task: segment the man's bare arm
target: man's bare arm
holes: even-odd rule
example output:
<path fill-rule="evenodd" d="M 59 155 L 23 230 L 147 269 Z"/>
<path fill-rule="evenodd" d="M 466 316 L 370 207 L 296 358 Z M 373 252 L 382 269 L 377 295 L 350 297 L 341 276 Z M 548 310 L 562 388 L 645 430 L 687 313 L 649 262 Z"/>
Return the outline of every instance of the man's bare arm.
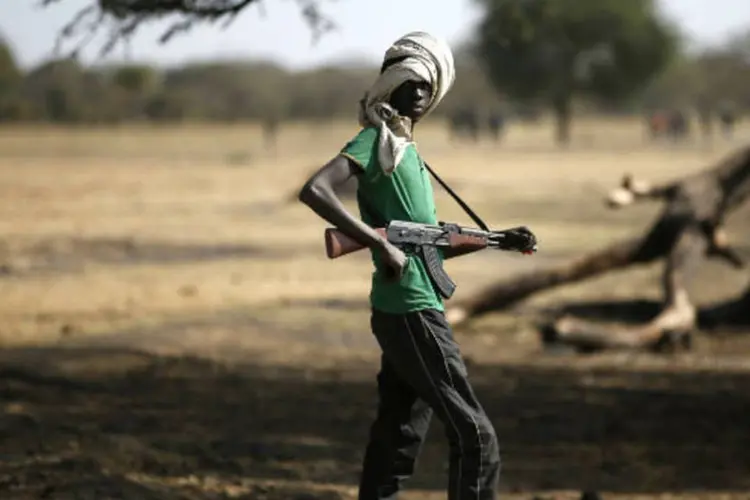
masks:
<path fill-rule="evenodd" d="M 348 211 L 335 192 L 335 188 L 343 184 L 352 177 L 361 173 L 361 167 L 345 156 L 338 155 L 316 172 L 303 186 L 298 197 L 300 201 L 308 206 L 319 216 L 333 225 L 344 233 L 370 248 L 385 248 L 388 241 Z"/>
<path fill-rule="evenodd" d="M 345 183 L 353 176 L 357 176 L 362 172 L 361 167 L 347 157 L 339 155 L 324 166 L 309 179 L 302 188 L 298 197 L 300 201 L 308 206 L 318 215 L 346 234 L 370 248 L 384 248 L 388 242 L 371 228 L 349 212 L 336 194 L 335 189 Z M 446 260 L 478 251 L 476 249 L 456 248 L 457 249 L 445 248 L 443 254 Z"/>

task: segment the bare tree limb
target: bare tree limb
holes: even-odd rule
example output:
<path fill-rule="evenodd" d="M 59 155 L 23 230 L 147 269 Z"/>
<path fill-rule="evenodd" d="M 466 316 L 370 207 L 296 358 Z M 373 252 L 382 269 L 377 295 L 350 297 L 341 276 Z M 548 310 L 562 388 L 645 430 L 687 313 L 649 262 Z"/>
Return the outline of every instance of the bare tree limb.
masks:
<path fill-rule="evenodd" d="M 686 284 L 692 270 L 703 256 L 719 258 L 738 269 L 745 264 L 730 246 L 723 227 L 728 214 L 740 206 L 750 196 L 750 147 L 744 147 L 725 158 L 712 168 L 655 188 L 626 176 L 622 184 L 609 195 L 606 203 L 614 209 L 642 200 L 660 199 L 665 202 L 664 210 L 644 236 L 616 243 L 568 264 L 549 269 L 529 272 L 494 285 L 447 309 L 448 319 L 456 325 L 490 312 L 503 309 L 540 291 L 579 281 L 607 272 L 664 258 L 665 266 L 663 278 L 664 300 L 663 310 L 649 323 L 636 327 L 608 326 L 587 322 L 567 316 L 559 319 L 546 331 L 549 339 L 587 349 L 622 348 L 652 348 L 663 344 L 666 337 L 684 337 L 697 326 L 699 315 L 688 296 Z M 728 305 L 717 306 L 703 316 L 707 322 L 736 321 L 750 304 L 750 288 L 744 296 Z"/>
<path fill-rule="evenodd" d="M 105 32 L 105 40 L 99 52 L 100 57 L 108 54 L 119 44 L 125 42 L 136 33 L 140 27 L 150 22 L 172 18 L 173 20 L 158 39 L 159 43 L 168 43 L 174 36 L 185 33 L 200 23 L 212 23 L 222 22 L 221 29 L 226 28 L 242 12 L 251 7 L 261 5 L 261 0 L 91 0 L 90 4 L 80 9 L 69 22 L 64 25 L 59 34 L 54 52 L 59 53 L 63 44 L 72 43 L 73 48 L 68 55 L 75 56 L 84 48 L 100 33 Z M 320 0 L 296 0 L 300 9 L 300 13 L 311 29 L 311 40 L 314 45 L 322 36 L 336 28 L 332 20 L 321 11 Z M 67 0 L 41 0 L 42 7 L 60 3 Z"/>

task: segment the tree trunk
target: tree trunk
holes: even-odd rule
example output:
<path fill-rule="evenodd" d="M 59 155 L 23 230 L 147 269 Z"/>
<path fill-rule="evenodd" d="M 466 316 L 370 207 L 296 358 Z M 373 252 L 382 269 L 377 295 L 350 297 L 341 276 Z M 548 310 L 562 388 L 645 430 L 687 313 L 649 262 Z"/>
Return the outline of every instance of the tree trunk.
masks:
<path fill-rule="evenodd" d="M 566 317 L 557 320 L 549 331 L 547 339 L 586 349 L 641 348 L 656 349 L 673 344 L 692 332 L 696 325 L 696 311 L 689 299 L 686 289 L 688 276 L 707 249 L 706 240 L 697 228 L 692 226 L 683 232 L 668 256 L 663 278 L 663 284 L 665 292 L 665 306 L 661 313 L 647 324 L 634 327 L 606 326 Z"/>
<path fill-rule="evenodd" d="M 736 268 L 743 267 L 743 262 L 728 245 L 723 229 L 723 224 L 729 212 L 740 206 L 750 195 L 750 148 L 742 148 L 712 168 L 672 183 L 654 187 L 626 176 L 620 188 L 613 190 L 608 199 L 610 206 L 616 207 L 630 204 L 640 199 L 661 199 L 666 201 L 665 209 L 644 236 L 615 244 L 570 263 L 550 269 L 530 272 L 499 283 L 446 310 L 447 318 L 456 325 L 490 312 L 503 309 L 540 291 L 583 280 L 613 270 L 662 258 L 666 259 L 663 281 L 664 293 L 664 309 L 653 320 L 644 325 L 633 327 L 600 325 L 566 316 L 557 320 L 546 329 L 546 339 L 586 349 L 624 348 L 634 349 L 653 348 L 685 338 L 699 323 L 717 325 L 727 322 L 750 324 L 750 289 L 740 298 L 698 314 L 687 293 L 686 282 L 691 271 L 704 255 L 722 259 Z"/>

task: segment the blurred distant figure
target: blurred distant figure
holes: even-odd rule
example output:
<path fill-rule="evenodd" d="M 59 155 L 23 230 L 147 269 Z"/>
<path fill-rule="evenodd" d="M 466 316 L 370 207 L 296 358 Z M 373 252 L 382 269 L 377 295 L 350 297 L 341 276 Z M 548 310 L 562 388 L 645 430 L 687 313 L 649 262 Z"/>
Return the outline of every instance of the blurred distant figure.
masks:
<path fill-rule="evenodd" d="M 647 115 L 647 126 L 651 140 L 656 140 L 668 133 L 669 123 L 669 117 L 667 113 L 663 111 L 657 111 Z"/>
<path fill-rule="evenodd" d="M 713 127 L 714 123 L 713 121 L 714 115 L 712 107 L 707 102 L 700 102 L 697 107 L 697 112 L 701 135 L 705 142 L 710 142 L 713 138 Z"/>
<path fill-rule="evenodd" d="M 449 116 L 449 124 L 450 134 L 453 139 L 467 138 L 475 142 L 479 140 L 480 125 L 479 120 L 478 113 L 474 110 L 470 108 L 463 108 L 452 112 Z"/>
<path fill-rule="evenodd" d="M 690 124 L 684 112 L 680 110 L 674 110 L 670 113 L 669 120 L 669 134 L 672 140 L 677 141 L 682 141 L 688 138 L 690 131 Z"/>
<path fill-rule="evenodd" d="M 505 126 L 505 118 L 502 112 L 496 110 L 491 112 L 488 118 L 487 122 L 489 131 L 492 138 L 495 142 L 499 142 L 502 138 Z"/>
<path fill-rule="evenodd" d="M 723 136 L 727 139 L 731 139 L 733 135 L 735 125 L 737 118 L 735 110 L 733 106 L 726 102 L 722 102 L 718 108 L 718 115 Z"/>
<path fill-rule="evenodd" d="M 278 133 L 280 124 L 278 118 L 270 116 L 263 119 L 262 124 L 262 129 L 264 146 L 269 152 L 275 153 L 277 145 Z"/>
<path fill-rule="evenodd" d="M 661 110 L 651 113 L 648 117 L 647 122 L 650 138 L 653 140 L 657 140 L 663 137 L 666 137 L 674 141 L 681 141 L 686 139 L 690 132 L 689 122 L 684 112 L 680 110 Z"/>

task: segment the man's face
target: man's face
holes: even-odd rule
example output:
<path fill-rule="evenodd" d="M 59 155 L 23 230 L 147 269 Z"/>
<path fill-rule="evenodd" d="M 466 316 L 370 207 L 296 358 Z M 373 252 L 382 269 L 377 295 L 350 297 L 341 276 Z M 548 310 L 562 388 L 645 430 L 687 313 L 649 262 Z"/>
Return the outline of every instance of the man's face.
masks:
<path fill-rule="evenodd" d="M 418 121 L 425 113 L 430 103 L 432 89 L 429 83 L 422 81 L 412 81 L 411 80 L 403 83 L 392 92 L 390 99 L 390 105 L 402 116 L 408 117 L 414 122 Z"/>

